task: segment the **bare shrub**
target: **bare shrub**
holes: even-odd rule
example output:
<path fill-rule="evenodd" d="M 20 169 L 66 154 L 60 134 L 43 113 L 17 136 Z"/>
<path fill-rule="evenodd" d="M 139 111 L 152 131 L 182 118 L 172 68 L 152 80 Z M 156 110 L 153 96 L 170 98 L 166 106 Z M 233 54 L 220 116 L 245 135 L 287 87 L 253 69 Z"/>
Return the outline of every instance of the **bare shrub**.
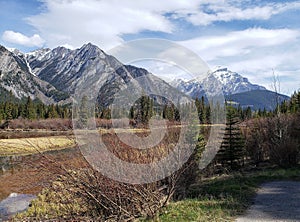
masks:
<path fill-rule="evenodd" d="M 180 198 L 185 196 L 185 191 L 191 183 L 195 182 L 196 177 L 194 176 L 197 172 L 198 165 L 196 160 L 196 152 L 183 167 L 165 179 L 155 182 L 147 184 L 139 184 L 133 185 L 115 181 L 104 176 L 99 172 L 89 167 L 73 170 L 58 163 L 58 167 L 62 171 L 61 175 L 49 188 L 44 190 L 32 204 L 28 212 L 19 217 L 28 220 L 47 220 L 51 219 L 58 220 L 82 220 L 105 221 L 131 221 L 138 217 L 151 218 L 155 217 L 162 207 L 164 207 L 173 197 Z M 173 142 L 176 143 L 179 138 L 180 127 L 171 128 L 168 129 L 168 134 L 159 145 L 153 149 L 148 150 L 147 153 L 141 153 L 121 143 L 115 135 L 107 133 L 103 135 L 103 139 L 110 148 L 111 152 L 115 154 L 119 158 L 131 162 L 139 160 L 137 163 L 142 164 L 157 160 L 172 151 L 173 147 L 167 145 Z M 52 158 L 46 155 L 46 158 L 50 159 Z"/>
<path fill-rule="evenodd" d="M 270 140 L 270 161 L 282 167 L 291 167 L 297 165 L 299 161 L 299 138 L 294 136 L 293 134 L 295 123 L 297 123 L 296 117 L 293 115 L 283 115 L 279 117 L 275 117 L 268 121 L 268 132 Z"/>
<path fill-rule="evenodd" d="M 97 118 L 95 119 L 96 125 L 96 127 L 99 128 L 103 128 L 107 129 L 112 127 L 112 121 L 109 119 L 103 119 Z"/>
<path fill-rule="evenodd" d="M 62 119 L 58 118 L 54 119 L 47 119 L 33 120 L 25 119 L 19 118 L 21 119 L 15 119 L 10 121 L 9 124 L 9 129 L 24 129 L 22 130 L 38 129 L 51 130 L 64 131 L 72 129 L 72 120 L 70 119 Z"/>
<path fill-rule="evenodd" d="M 74 220 L 74 219 L 104 221 L 131 221 L 139 217 L 150 218 L 155 217 L 162 207 L 166 205 L 171 199 L 175 191 L 176 183 L 181 172 L 177 172 L 171 176 L 161 181 L 155 182 L 150 184 L 134 185 L 118 182 L 103 176 L 98 172 L 88 168 L 78 170 L 68 170 L 55 181 L 49 188 L 44 190 L 32 204 L 26 215 L 20 215 L 20 218 L 31 220 L 61 219 Z"/>
<path fill-rule="evenodd" d="M 247 155 L 250 157 L 252 164 L 253 162 L 256 166 L 257 165 L 269 159 L 269 148 L 267 142 L 266 144 L 267 137 L 268 139 L 266 128 L 266 119 L 262 118 L 259 119 L 256 119 L 250 120 L 246 122 L 246 125 L 241 127 L 241 130 L 245 138 L 245 143 L 246 151 Z"/>
<path fill-rule="evenodd" d="M 275 164 L 282 167 L 291 167 L 297 165 L 299 162 L 299 133 L 295 133 L 295 125 L 299 124 L 298 119 L 295 115 L 280 115 L 280 116 L 265 118 L 255 119 L 248 122 L 245 130 L 243 131 L 246 138 L 246 147 L 249 155 L 256 165 L 264 161 L 270 161 L 270 163 Z"/>

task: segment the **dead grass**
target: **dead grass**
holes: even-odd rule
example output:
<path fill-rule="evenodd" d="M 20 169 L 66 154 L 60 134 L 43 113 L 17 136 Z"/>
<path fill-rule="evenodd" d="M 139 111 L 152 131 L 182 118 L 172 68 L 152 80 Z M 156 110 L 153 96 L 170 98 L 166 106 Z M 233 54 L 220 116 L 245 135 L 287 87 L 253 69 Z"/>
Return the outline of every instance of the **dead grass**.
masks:
<path fill-rule="evenodd" d="M 21 155 L 26 155 L 31 154 L 53 150 L 65 149 L 65 148 L 74 146 L 75 142 L 74 138 L 66 136 L 55 136 L 51 137 L 45 137 L 31 138 L 9 139 L 0 139 L 0 156 Z"/>

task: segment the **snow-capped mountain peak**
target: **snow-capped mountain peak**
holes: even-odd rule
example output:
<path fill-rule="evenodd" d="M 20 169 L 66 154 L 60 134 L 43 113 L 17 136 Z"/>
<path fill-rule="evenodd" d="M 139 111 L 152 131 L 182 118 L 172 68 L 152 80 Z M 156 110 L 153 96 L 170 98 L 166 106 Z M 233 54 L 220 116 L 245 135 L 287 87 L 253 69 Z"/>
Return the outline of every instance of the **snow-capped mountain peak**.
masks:
<path fill-rule="evenodd" d="M 15 48 L 6 48 L 7 50 L 14 54 L 18 56 L 23 55 L 23 53 L 19 50 Z"/>
<path fill-rule="evenodd" d="M 181 79 L 177 79 L 173 80 L 170 84 L 178 89 L 183 92 L 193 97 L 204 94 L 202 85 L 210 86 L 208 85 L 214 86 L 216 80 L 221 84 L 223 91 L 224 95 L 229 95 L 239 93 L 255 90 L 266 90 L 266 88 L 262 86 L 253 84 L 246 78 L 239 74 L 235 72 L 230 71 L 225 67 L 218 66 L 211 71 L 205 79 L 197 78 L 187 81 Z"/>
<path fill-rule="evenodd" d="M 43 49 L 39 49 L 26 53 L 25 54 L 26 59 L 29 60 L 33 58 L 37 59 L 38 60 L 42 60 L 45 56 L 51 52 L 51 49 L 47 48 L 41 48 Z"/>

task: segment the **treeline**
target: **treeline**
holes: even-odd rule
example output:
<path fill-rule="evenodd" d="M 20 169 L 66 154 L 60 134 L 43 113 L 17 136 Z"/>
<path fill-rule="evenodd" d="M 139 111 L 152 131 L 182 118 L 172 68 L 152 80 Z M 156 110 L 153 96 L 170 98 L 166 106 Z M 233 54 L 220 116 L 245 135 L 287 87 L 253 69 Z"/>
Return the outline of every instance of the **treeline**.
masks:
<path fill-rule="evenodd" d="M 46 105 L 38 101 L 34 101 L 29 97 L 28 96 L 25 102 L 24 102 L 9 100 L 5 102 L 0 102 L 0 121 L 3 120 L 9 120 L 21 118 L 32 120 L 35 119 L 60 118 L 71 118 L 71 110 L 69 107 L 65 106 L 50 104 L 52 105 Z"/>
<path fill-rule="evenodd" d="M 143 95 L 131 106 L 130 110 L 114 109 L 108 108 L 104 108 L 97 107 L 95 113 L 95 117 L 101 119 L 122 118 L 126 117 L 139 123 L 147 124 L 153 116 L 157 115 L 164 119 L 171 121 L 180 121 L 182 117 L 179 115 L 184 115 L 190 112 L 193 108 L 193 104 L 189 103 L 183 104 L 174 104 L 169 101 L 164 101 L 164 105 L 159 104 L 149 97 L 150 96 Z M 198 112 L 199 121 L 203 124 L 209 124 L 211 121 L 211 107 L 205 103 L 204 97 L 200 98 L 201 99 L 196 98 L 195 103 L 196 108 Z M 84 104 L 86 99 L 84 96 L 80 104 Z M 83 110 L 79 111 L 82 112 L 86 112 Z M 84 109 L 82 106 L 81 105 L 81 109 Z"/>
<path fill-rule="evenodd" d="M 289 101 L 285 101 L 281 104 L 279 108 L 281 113 L 292 113 L 290 114 L 296 113 L 300 111 L 300 91 L 296 92 L 294 92 L 294 93 Z M 277 113 L 277 110 L 275 110 L 275 113 Z"/>
<path fill-rule="evenodd" d="M 257 111 L 253 113 L 253 117 L 272 117 L 276 116 L 278 112 L 285 114 L 293 114 L 299 112 L 300 108 L 300 91 L 295 91 L 291 97 L 291 99 L 286 101 L 284 101 L 280 104 L 278 104 L 276 108 L 273 110 L 269 111 L 265 109 L 262 110 L 260 109 Z"/>
<path fill-rule="evenodd" d="M 105 108 L 95 106 L 97 107 L 87 116 L 95 116 L 96 118 L 105 119 L 118 118 L 127 117 L 138 122 L 147 124 L 151 117 L 158 115 L 165 119 L 172 121 L 180 121 L 181 118 L 179 110 L 182 110 L 181 114 L 188 113 L 191 109 L 191 104 L 174 104 L 170 102 L 164 101 L 165 105 L 160 105 L 148 96 L 142 95 L 129 110 L 113 110 L 109 107 Z M 13 99 L 7 99 L 0 103 L 0 120 L 8 120 L 20 118 L 29 119 L 31 120 L 36 119 L 61 118 L 72 118 L 72 110 L 70 106 L 63 106 L 55 104 L 47 105 L 44 104 L 39 101 L 33 101 L 29 96 L 27 99 L 22 101 L 18 101 Z M 279 109 L 281 113 L 295 113 L 299 111 L 300 107 L 299 103 L 300 99 L 300 92 L 295 92 L 289 101 L 285 101 L 276 107 L 276 109 L 269 111 L 267 109 L 254 111 L 249 107 L 233 106 L 236 114 L 240 121 L 245 121 L 253 118 L 268 117 L 274 117 L 278 112 Z M 195 98 L 195 105 L 198 112 L 198 116 L 200 124 L 209 124 L 213 122 L 212 119 L 213 118 L 212 113 L 217 113 L 218 109 L 222 109 L 221 105 L 216 104 L 212 106 L 208 104 L 203 96 L 200 98 Z M 87 97 L 83 96 L 81 103 L 86 103 Z M 81 109 L 87 109 L 84 105 Z"/>

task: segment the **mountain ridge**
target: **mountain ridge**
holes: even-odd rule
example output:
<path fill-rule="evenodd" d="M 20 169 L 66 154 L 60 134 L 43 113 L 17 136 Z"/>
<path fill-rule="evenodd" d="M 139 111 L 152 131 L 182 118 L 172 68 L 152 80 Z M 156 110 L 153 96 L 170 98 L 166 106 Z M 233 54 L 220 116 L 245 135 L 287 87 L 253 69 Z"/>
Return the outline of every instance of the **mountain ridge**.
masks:
<path fill-rule="evenodd" d="M 149 90 L 149 92 L 157 92 L 161 89 L 164 89 L 168 96 L 172 98 L 171 92 L 177 91 L 175 94 L 181 95 L 183 101 L 188 101 L 187 96 L 176 90 L 166 82 L 149 72 L 145 69 L 129 65 L 124 65 L 116 58 L 107 54 L 98 47 L 90 43 L 88 43 L 77 49 L 73 50 L 63 47 L 59 47 L 52 49 L 42 49 L 23 54 L 15 50 L 13 50 L 16 54 L 17 58 L 22 59 L 24 65 L 28 66 L 27 72 L 37 77 L 53 86 L 58 90 L 72 95 L 80 88 L 84 88 L 83 84 L 90 84 L 85 87 L 92 88 L 99 88 L 99 95 L 97 101 L 104 106 L 108 106 L 113 102 L 115 94 L 119 91 L 121 87 L 131 82 L 135 82 L 135 85 Z"/>
<path fill-rule="evenodd" d="M 216 81 L 217 81 L 222 89 L 225 99 L 233 104 L 239 105 L 243 107 L 250 107 L 254 110 L 262 109 L 267 108 L 265 109 L 270 110 L 275 109 L 276 105 L 275 101 L 271 101 L 271 97 L 272 98 L 278 97 L 280 103 L 284 101 L 289 99 L 289 97 L 285 95 L 268 90 L 264 87 L 256 84 L 252 84 L 249 80 L 236 72 L 233 72 L 224 67 L 217 66 L 215 70 L 211 71 L 205 78 L 196 78 L 186 81 L 182 79 L 176 79 L 169 83 L 172 85 L 172 86 L 185 93 L 193 98 L 197 98 L 208 95 L 214 93 Z M 204 89 L 204 85 L 206 86 Z"/>
<path fill-rule="evenodd" d="M 19 80 L 11 84 L 4 84 L 1 77 L 0 86 L 8 90 L 12 90 L 17 97 L 29 96 L 38 98 L 47 104 L 70 101 L 69 95 L 74 94 L 77 88 L 83 84 L 91 84 L 87 87 L 96 87 L 101 86 L 98 93 L 98 102 L 104 106 L 108 106 L 113 102 L 114 96 L 122 87 L 132 81 L 136 82 L 135 84 L 153 91 L 158 89 L 167 92 L 171 98 L 173 93 L 182 92 L 182 96 L 187 101 L 186 95 L 194 98 L 202 96 L 206 94 L 214 94 L 217 81 L 221 84 L 223 92 L 226 98 L 234 98 L 241 104 L 247 104 L 254 107 L 253 100 L 250 101 L 248 94 L 253 91 L 265 91 L 264 96 L 270 96 L 271 91 L 268 91 L 265 87 L 251 83 L 248 79 L 237 73 L 231 71 L 224 67 L 218 67 L 210 73 L 203 79 L 197 78 L 187 81 L 180 79 L 168 83 L 143 68 L 123 64 L 116 58 L 107 54 L 97 46 L 88 43 L 77 49 L 72 50 L 60 46 L 53 49 L 45 48 L 40 49 L 27 53 L 23 53 L 16 49 L 7 50 L 5 47 L 1 46 L 0 51 L 6 50 L 6 58 L 2 57 L 2 62 L 11 59 L 10 65 L 7 63 L 0 66 L 1 74 L 8 67 L 14 64 L 16 73 L 21 70 L 22 74 Z M 18 86 L 21 82 L 30 82 L 30 86 L 25 87 Z M 34 85 L 32 92 L 28 89 Z M 244 96 L 248 101 L 242 101 Z M 142 80 L 138 80 L 146 77 L 146 81 Z M 208 86 L 205 91 L 203 85 Z M 14 89 L 13 84 L 17 86 Z M 282 99 L 288 98 L 283 96 Z"/>

